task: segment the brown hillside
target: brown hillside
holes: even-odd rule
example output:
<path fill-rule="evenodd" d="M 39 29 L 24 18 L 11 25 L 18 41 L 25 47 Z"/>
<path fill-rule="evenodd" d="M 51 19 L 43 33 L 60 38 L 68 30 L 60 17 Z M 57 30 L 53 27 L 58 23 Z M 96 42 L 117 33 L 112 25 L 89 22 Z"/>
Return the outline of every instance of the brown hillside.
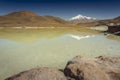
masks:
<path fill-rule="evenodd" d="M 26 26 L 33 27 L 50 27 L 51 26 L 55 27 L 59 27 L 63 26 L 61 27 L 70 26 L 72 25 L 68 22 L 58 17 L 50 16 L 40 16 L 29 11 L 21 11 L 19 12 L 15 12 L 2 16 L 0 16 L 0 27 L 20 27 L 18 26 L 22 27 Z"/>

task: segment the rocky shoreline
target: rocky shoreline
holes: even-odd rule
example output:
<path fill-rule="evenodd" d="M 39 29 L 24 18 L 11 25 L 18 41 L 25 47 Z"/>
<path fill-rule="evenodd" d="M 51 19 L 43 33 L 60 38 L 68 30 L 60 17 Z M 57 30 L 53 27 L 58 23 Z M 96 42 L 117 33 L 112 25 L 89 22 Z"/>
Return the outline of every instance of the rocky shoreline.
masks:
<path fill-rule="evenodd" d="M 105 32 L 111 33 L 115 35 L 116 35 L 120 36 L 120 25 L 116 25 L 118 26 L 108 26 L 108 30 Z"/>
<path fill-rule="evenodd" d="M 64 70 L 62 70 L 54 68 L 45 67 L 37 68 L 25 71 L 17 74 L 6 79 L 4 80 L 120 80 L 120 57 L 109 57 L 101 56 L 93 58 L 84 57 L 78 56 L 77 56 L 72 59 L 73 60 L 68 61 L 68 62 Z"/>

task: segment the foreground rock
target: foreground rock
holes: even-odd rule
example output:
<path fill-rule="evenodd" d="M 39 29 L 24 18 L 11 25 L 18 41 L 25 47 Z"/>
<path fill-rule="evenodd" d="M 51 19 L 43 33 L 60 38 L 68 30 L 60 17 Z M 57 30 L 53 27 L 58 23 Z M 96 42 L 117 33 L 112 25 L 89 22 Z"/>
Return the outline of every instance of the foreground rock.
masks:
<path fill-rule="evenodd" d="M 4 80 L 67 80 L 63 73 L 60 71 L 56 69 L 50 68 L 40 68 L 36 69 L 33 69 L 26 71 L 20 73 L 16 75 L 6 79 Z"/>
<path fill-rule="evenodd" d="M 68 76 L 74 78 L 76 79 L 74 80 L 120 80 L 120 57 L 104 57 L 102 56 L 94 58 L 87 58 L 79 56 L 78 56 L 74 58 L 70 61 L 68 63 L 64 71 L 67 77 Z"/>
<path fill-rule="evenodd" d="M 110 80 L 120 80 L 120 57 L 108 57 L 100 56 L 98 57 L 97 57 L 95 62 L 97 63 L 101 70 L 103 70 L 110 78 Z"/>
<path fill-rule="evenodd" d="M 120 57 L 107 57 L 101 56 L 94 58 L 90 58 L 78 56 L 74 58 L 70 61 L 69 61 L 64 70 L 64 73 L 57 69 L 53 68 L 39 68 L 33 69 L 26 71 L 20 73 L 16 75 L 6 79 L 4 80 L 120 80 Z"/>

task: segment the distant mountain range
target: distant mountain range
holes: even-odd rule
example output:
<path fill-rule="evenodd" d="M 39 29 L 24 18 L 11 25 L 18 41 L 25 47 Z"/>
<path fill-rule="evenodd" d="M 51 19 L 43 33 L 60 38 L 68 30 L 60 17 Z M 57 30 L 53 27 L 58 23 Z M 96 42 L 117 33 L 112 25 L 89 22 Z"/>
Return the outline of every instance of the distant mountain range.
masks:
<path fill-rule="evenodd" d="M 2 16 L 0 16 L 0 27 L 20 27 L 18 26 L 27 27 L 25 26 L 34 27 L 52 27 L 50 26 L 54 27 L 59 26 L 59 27 L 63 26 L 67 27 L 65 26 L 70 26 L 71 24 L 63 19 L 59 18 L 60 17 L 48 16 L 40 16 L 36 14 L 29 11 L 18 11 L 20 12 L 15 12 Z"/>
<path fill-rule="evenodd" d="M 93 22 L 97 20 L 96 18 L 89 17 L 81 15 L 77 15 L 77 16 L 70 18 L 69 21 L 73 23 L 84 23 Z"/>
<path fill-rule="evenodd" d="M 110 26 L 115 25 L 120 25 L 120 16 L 112 19 L 104 20 L 102 20 L 98 21 L 98 24 L 108 25 L 112 25 Z"/>
<path fill-rule="evenodd" d="M 40 16 L 36 14 L 29 11 L 18 11 L 20 12 L 15 12 L 2 16 L 0 16 L 0 27 L 77 27 L 75 26 L 80 27 L 93 27 L 97 25 L 120 25 L 120 17 L 114 18 L 115 19 L 103 20 L 98 20 L 95 18 L 85 16 L 79 15 L 72 18 L 67 21 L 61 18 L 52 16 Z"/>
<path fill-rule="evenodd" d="M 114 26 L 119 25 L 120 25 L 120 16 L 112 19 L 100 20 L 96 20 L 98 19 L 90 17 L 79 15 L 76 16 L 69 19 L 70 22 L 75 23 L 80 26 L 85 26 L 90 27 L 88 26 L 93 27 L 99 25 L 104 25 L 112 26 L 116 25 Z"/>
<path fill-rule="evenodd" d="M 97 20 L 92 22 L 84 23 L 79 23 L 76 25 L 80 26 L 91 27 L 102 25 L 113 26 L 118 26 L 119 25 L 120 27 L 120 16 L 112 19 L 101 20 Z"/>

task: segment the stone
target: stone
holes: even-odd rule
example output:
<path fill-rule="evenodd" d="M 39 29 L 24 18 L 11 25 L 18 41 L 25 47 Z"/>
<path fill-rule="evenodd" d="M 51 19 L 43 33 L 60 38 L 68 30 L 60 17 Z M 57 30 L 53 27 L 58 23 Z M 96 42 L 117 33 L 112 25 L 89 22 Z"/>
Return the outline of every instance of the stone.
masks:
<path fill-rule="evenodd" d="M 22 72 L 18 74 L 13 76 L 6 79 L 4 80 L 67 80 L 67 79 L 64 75 L 64 73 L 57 69 L 45 67 L 43 68 L 37 68 Z"/>
<path fill-rule="evenodd" d="M 65 75 L 71 77 L 76 79 L 74 80 L 109 80 L 109 78 L 107 74 L 98 67 L 98 66 L 94 61 L 94 59 L 87 58 L 78 56 L 76 57 L 70 61 L 68 63 L 64 71 Z"/>

